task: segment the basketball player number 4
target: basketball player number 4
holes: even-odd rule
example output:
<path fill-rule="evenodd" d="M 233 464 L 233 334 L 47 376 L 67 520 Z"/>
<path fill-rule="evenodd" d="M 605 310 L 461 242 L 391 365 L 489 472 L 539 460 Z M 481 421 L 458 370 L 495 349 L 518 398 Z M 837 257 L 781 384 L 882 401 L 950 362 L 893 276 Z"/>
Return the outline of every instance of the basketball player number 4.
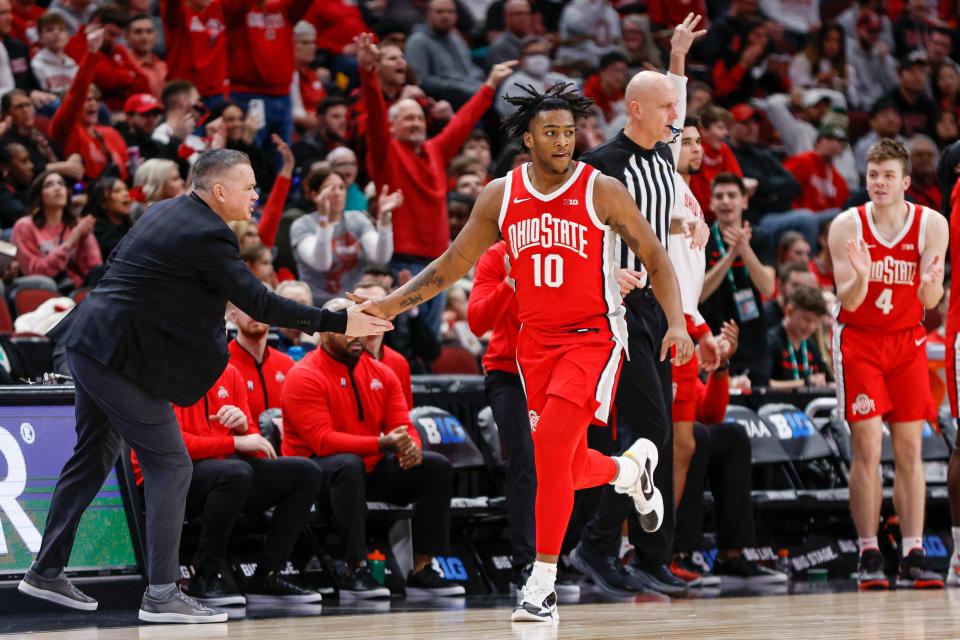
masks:
<path fill-rule="evenodd" d="M 880 294 L 875 301 L 875 306 L 881 310 L 884 315 L 889 315 L 893 309 L 892 296 L 893 291 L 890 287 L 882 290 Z"/>
<path fill-rule="evenodd" d="M 547 286 L 547 287 L 556 288 L 560 287 L 563 283 L 564 276 L 563 271 L 563 261 L 562 256 L 555 254 L 551 254 L 544 257 L 541 253 L 532 254 L 534 285 L 538 287 Z"/>

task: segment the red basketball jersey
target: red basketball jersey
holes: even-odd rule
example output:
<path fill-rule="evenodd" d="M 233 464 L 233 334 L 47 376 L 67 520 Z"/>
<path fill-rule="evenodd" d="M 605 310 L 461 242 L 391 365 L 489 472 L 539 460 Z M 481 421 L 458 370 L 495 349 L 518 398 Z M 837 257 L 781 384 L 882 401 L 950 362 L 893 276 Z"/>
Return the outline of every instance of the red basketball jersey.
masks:
<path fill-rule="evenodd" d="M 857 328 L 881 331 L 897 331 L 917 326 L 923 320 L 923 309 L 918 297 L 920 282 L 919 266 L 924 244 L 927 217 L 930 212 L 927 208 L 906 202 L 909 212 L 905 224 L 895 239 L 888 241 L 881 237 L 873 222 L 873 203 L 868 203 L 856 209 L 857 217 L 858 237 L 862 237 L 869 248 L 872 263 L 867 295 L 860 307 L 854 312 L 841 309 L 838 318 L 839 323 Z"/>
<path fill-rule="evenodd" d="M 626 330 L 619 289 L 615 280 L 613 254 L 616 240 L 610 227 L 600 222 L 593 205 L 594 185 L 599 172 L 585 163 L 578 163 L 569 179 L 558 189 L 548 194 L 538 192 L 528 178 L 529 162 L 507 173 L 499 222 L 511 263 L 511 276 L 515 279 L 520 323 L 525 327 L 552 333 L 568 333 L 580 331 L 608 330 L 626 344 Z"/>

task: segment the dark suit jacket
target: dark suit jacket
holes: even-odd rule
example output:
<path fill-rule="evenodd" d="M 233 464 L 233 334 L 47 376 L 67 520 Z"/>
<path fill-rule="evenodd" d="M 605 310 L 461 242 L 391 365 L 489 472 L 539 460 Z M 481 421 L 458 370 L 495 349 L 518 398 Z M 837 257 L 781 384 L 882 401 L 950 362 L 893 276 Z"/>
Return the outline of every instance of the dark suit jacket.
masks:
<path fill-rule="evenodd" d="M 199 400 L 224 370 L 229 358 L 224 323 L 225 303 L 229 300 L 258 321 L 308 332 L 323 331 L 345 332 L 346 311 L 331 312 L 303 306 L 277 296 L 255 278 L 239 257 L 236 237 L 224 221 L 196 196 L 184 196 L 154 204 L 124 238 L 108 261 L 108 270 L 93 292 L 48 334 L 53 341 L 84 354 L 126 375 L 146 392 L 185 407 Z"/>

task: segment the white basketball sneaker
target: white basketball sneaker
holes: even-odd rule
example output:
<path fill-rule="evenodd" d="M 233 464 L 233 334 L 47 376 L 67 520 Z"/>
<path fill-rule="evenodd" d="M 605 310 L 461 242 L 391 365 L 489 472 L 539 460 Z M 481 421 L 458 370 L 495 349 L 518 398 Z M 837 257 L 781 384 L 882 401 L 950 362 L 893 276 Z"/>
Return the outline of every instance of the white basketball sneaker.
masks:
<path fill-rule="evenodd" d="M 557 596 L 554 590 L 542 587 L 529 581 L 522 589 L 522 599 L 513 612 L 511 618 L 512 622 L 552 622 L 560 620 L 557 608 Z"/>
<path fill-rule="evenodd" d="M 951 558 L 950 565 L 946 581 L 946 585 L 953 587 L 960 587 L 960 558 L 957 553 L 954 553 Z"/>
<path fill-rule="evenodd" d="M 628 458 L 637 464 L 640 471 L 634 484 L 626 487 L 615 484 L 615 490 L 620 493 L 626 493 L 632 497 L 643 529 L 648 532 L 653 532 L 658 530 L 662 524 L 664 515 L 664 504 L 661 492 L 655 487 L 653 475 L 658 463 L 658 450 L 652 441 L 641 437 L 626 451 L 620 459 Z"/>

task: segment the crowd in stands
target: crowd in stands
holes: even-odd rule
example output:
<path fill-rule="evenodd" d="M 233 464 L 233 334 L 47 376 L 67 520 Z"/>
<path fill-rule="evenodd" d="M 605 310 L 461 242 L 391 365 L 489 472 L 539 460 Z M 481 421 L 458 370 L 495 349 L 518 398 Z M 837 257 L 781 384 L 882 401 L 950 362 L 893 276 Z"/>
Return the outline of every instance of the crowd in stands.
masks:
<path fill-rule="evenodd" d="M 865 202 L 865 152 L 879 138 L 901 138 L 913 153 L 910 200 L 944 212 L 956 180 L 960 134 L 960 46 L 957 3 L 928 0 L 569 0 L 287 0 L 267 3 L 243 0 L 0 1 L 0 227 L 19 254 L 1 274 L 9 298 L 19 288 L 39 288 L 78 298 L 97 282 L 126 233 L 156 202 L 188 193 L 191 164 L 204 149 L 231 148 L 249 154 L 262 198 L 252 221 L 233 224 L 241 256 L 265 286 L 302 303 L 339 306 L 346 292 L 380 295 L 404 283 L 442 253 L 464 224 L 483 185 L 530 159 L 498 124 L 513 108 L 504 97 L 569 81 L 595 102 L 592 112 L 577 123 L 578 156 L 618 134 L 626 119 L 625 85 L 638 70 L 665 70 L 671 30 L 691 11 L 704 16 L 707 32 L 688 57 L 687 111 L 702 136 L 702 162 L 689 184 L 711 227 L 700 310 L 718 337 L 734 322 L 740 334 L 723 392 L 764 386 L 828 388 L 834 384 L 829 336 L 835 295 L 826 233 L 837 213 Z M 230 308 L 232 365 L 213 389 L 227 389 L 239 413 L 213 421 L 214 409 L 179 413 L 194 460 L 242 455 L 320 457 L 333 482 L 326 488 L 336 509 L 352 590 L 379 594 L 366 571 L 362 504 L 364 496 L 415 502 L 413 586 L 438 589 L 429 561 L 448 544 L 449 462 L 425 452 L 406 415 L 413 402 L 410 373 L 479 373 L 490 324 L 467 321 L 473 281 L 466 279 L 425 305 L 400 316 L 382 344 L 269 328 Z M 255 438 L 260 410 L 283 407 L 286 438 L 279 452 Z M 375 34 L 379 56 L 356 44 L 366 32 Z M 212 573 L 222 551 L 212 550 L 201 568 Z M 752 539 L 753 533 L 736 530 L 723 541 Z M 419 475 L 407 482 L 400 471 L 416 467 Z M 711 466 L 706 447 L 696 465 Z M 754 305 L 743 304 L 743 290 L 752 291 Z M 509 288 L 509 266 L 497 276 Z M 688 491 L 702 491 L 702 480 L 688 484 Z M 698 519 L 684 512 L 679 526 Z M 205 582 L 196 596 L 216 589 Z"/>

